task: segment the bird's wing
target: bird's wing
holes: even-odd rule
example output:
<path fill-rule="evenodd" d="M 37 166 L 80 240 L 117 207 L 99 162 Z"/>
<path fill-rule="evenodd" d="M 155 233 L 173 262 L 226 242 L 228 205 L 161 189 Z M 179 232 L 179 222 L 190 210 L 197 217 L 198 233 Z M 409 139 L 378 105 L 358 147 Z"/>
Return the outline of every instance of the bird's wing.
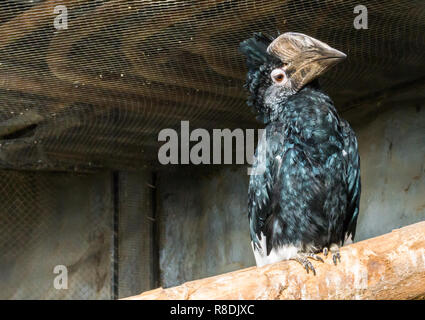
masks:
<path fill-rule="evenodd" d="M 268 255 L 273 248 L 277 248 L 295 239 L 288 237 L 289 233 L 295 237 L 302 238 L 309 243 L 326 233 L 326 218 L 321 211 L 327 194 L 325 191 L 323 179 L 308 156 L 303 151 L 302 147 L 286 136 L 286 141 L 281 130 L 275 128 L 267 131 L 267 143 L 264 144 L 260 142 L 257 150 L 265 150 L 266 154 L 265 169 L 256 175 L 251 176 L 248 197 L 249 219 L 252 244 L 263 255 Z M 309 207 L 311 212 L 305 209 Z"/>
<path fill-rule="evenodd" d="M 299 210 L 301 216 L 301 207 L 308 201 L 312 203 L 323 203 L 325 194 L 322 181 L 318 177 L 300 146 L 293 143 L 284 133 L 283 124 L 276 123 L 267 127 L 258 145 L 249 184 L 248 197 L 248 209 L 251 239 L 255 248 L 268 255 L 273 247 L 280 246 L 285 239 L 282 233 L 287 230 L 282 227 L 287 224 L 284 220 L 286 211 L 296 215 Z M 310 237 L 314 237 L 320 230 L 309 230 Z M 321 215 L 316 215 L 318 219 L 322 219 Z M 266 240 L 261 239 L 266 236 Z"/>
<path fill-rule="evenodd" d="M 267 219 L 271 212 L 270 199 L 274 182 L 275 173 L 278 164 L 273 156 L 273 152 L 270 147 L 270 143 L 267 143 L 268 137 L 266 140 L 267 131 L 264 131 L 261 139 L 257 147 L 250 179 L 248 193 L 248 213 L 250 228 L 251 239 L 255 248 L 260 249 L 261 247 L 260 243 L 262 239 L 262 232 Z"/>
<path fill-rule="evenodd" d="M 347 162 L 347 175 L 346 173 L 348 192 L 346 217 L 344 223 L 344 229 L 345 241 L 350 237 L 354 240 L 356 229 L 357 220 L 359 212 L 359 208 L 361 188 L 360 169 L 360 157 L 359 157 L 357 140 L 354 132 L 346 121 L 342 120 L 341 122 L 343 131 L 344 141 L 344 151 L 346 152 Z"/>

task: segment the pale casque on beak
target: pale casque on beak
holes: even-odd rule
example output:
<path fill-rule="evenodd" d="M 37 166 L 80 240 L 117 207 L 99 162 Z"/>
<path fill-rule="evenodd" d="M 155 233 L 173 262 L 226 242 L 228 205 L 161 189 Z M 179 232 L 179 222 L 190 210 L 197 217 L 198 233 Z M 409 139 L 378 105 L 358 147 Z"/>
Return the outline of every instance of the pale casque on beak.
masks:
<path fill-rule="evenodd" d="M 300 33 L 288 32 L 279 36 L 271 43 L 267 49 L 268 53 L 275 56 L 281 60 L 283 64 L 285 72 L 290 82 L 290 86 L 293 90 L 297 91 L 307 84 L 320 76 L 333 66 L 346 58 L 345 54 L 331 47 L 325 43 L 314 38 Z"/>

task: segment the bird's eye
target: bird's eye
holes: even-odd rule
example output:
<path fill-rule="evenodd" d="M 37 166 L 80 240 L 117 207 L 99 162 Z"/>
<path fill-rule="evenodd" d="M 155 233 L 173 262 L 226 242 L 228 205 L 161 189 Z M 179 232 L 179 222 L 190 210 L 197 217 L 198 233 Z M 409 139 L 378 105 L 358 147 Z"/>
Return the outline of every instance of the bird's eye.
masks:
<path fill-rule="evenodd" d="M 279 68 L 278 69 L 274 69 L 271 73 L 271 77 L 274 82 L 276 83 L 280 83 L 284 80 L 285 76 L 285 74 L 283 70 Z"/>
<path fill-rule="evenodd" d="M 284 78 L 283 74 L 279 74 L 277 75 L 276 75 L 274 79 L 278 82 L 281 82 Z"/>

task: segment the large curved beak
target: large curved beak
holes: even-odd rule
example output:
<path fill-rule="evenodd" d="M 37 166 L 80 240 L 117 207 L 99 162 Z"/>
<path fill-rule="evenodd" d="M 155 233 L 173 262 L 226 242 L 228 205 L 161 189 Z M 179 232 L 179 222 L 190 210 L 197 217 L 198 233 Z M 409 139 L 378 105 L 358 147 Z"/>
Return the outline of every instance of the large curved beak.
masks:
<path fill-rule="evenodd" d="M 346 55 L 340 51 L 331 47 L 325 43 L 304 34 L 288 32 L 281 35 L 274 40 L 269 46 L 267 51 L 278 58 L 286 65 L 285 69 L 287 75 L 291 81 L 292 88 L 297 91 L 310 82 L 323 74 L 332 67 L 346 58 Z"/>

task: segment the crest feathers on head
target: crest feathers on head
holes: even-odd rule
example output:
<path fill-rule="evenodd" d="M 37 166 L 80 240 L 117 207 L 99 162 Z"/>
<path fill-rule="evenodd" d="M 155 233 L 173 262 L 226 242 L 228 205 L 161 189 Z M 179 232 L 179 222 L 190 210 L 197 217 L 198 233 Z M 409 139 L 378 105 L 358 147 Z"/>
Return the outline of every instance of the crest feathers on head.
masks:
<path fill-rule="evenodd" d="M 271 55 L 267 52 L 267 48 L 274 39 L 270 36 L 262 33 L 254 33 L 254 36 L 240 43 L 239 50 L 242 53 L 246 56 L 246 60 L 247 66 L 249 70 L 257 69 L 259 66 L 269 62 L 272 62 L 277 59 Z"/>

